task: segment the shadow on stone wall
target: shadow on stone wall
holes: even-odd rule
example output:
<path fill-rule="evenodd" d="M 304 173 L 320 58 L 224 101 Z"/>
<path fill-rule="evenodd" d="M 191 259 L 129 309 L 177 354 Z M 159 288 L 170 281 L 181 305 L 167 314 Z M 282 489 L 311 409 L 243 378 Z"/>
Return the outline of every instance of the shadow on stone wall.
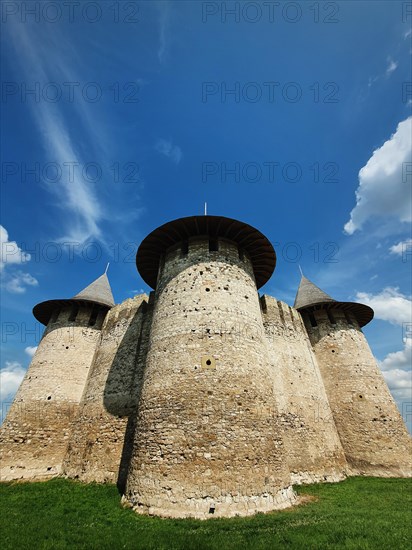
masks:
<path fill-rule="evenodd" d="M 132 454 L 138 407 L 145 368 L 152 313 L 146 301 L 143 301 L 137 309 L 129 326 L 120 341 L 109 371 L 104 390 L 103 403 L 107 412 L 119 418 L 127 417 L 127 423 L 125 431 L 117 482 L 118 490 L 123 493 L 127 477 L 128 469 Z M 127 322 L 127 311 L 120 313 L 119 317 L 113 321 L 115 325 L 123 321 Z"/>

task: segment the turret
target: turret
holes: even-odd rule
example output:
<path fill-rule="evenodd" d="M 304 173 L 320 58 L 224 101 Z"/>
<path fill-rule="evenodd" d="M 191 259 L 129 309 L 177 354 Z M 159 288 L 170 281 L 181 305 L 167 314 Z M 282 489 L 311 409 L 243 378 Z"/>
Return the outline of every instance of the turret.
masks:
<path fill-rule="evenodd" d="M 58 475 L 61 471 L 62 463 L 70 435 L 72 422 L 80 402 L 105 316 L 114 303 L 107 275 L 104 274 L 71 299 L 48 300 L 35 306 L 33 312 L 36 319 L 46 326 L 44 333 L 32 361 L 1 429 L 0 436 L 1 451 L 0 460 L 0 478 L 4 480 L 26 478 L 42 478 Z"/>
<path fill-rule="evenodd" d="M 287 468 L 279 418 L 277 413 L 257 289 L 269 279 L 275 267 L 276 257 L 272 245 L 260 232 L 245 223 L 219 216 L 193 216 L 172 221 L 156 229 L 144 239 L 137 253 L 137 267 L 144 281 L 156 290 L 150 340 L 137 415 L 133 454 L 129 469 L 124 499 L 138 512 L 175 517 L 208 517 L 242 515 L 290 506 L 295 500 Z"/>
<path fill-rule="evenodd" d="M 362 327 L 373 319 L 373 311 L 369 306 L 358 303 L 336 301 L 302 275 L 295 302 L 295 306 L 301 313 L 318 362 L 335 422 L 346 457 L 353 474 L 384 476 L 410 476 L 412 451 L 411 440 L 401 416 L 385 382 L 362 331 Z"/>

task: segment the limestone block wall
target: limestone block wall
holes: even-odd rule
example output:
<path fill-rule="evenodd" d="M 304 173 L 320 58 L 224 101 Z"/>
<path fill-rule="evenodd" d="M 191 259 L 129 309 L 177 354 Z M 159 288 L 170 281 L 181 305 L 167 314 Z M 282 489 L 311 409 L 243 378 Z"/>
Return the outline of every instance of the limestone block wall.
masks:
<path fill-rule="evenodd" d="M 318 481 L 337 481 L 343 478 L 347 469 L 346 460 L 336 428 L 317 362 L 299 312 L 284 303 L 266 295 L 261 298 L 263 321 L 267 339 L 276 401 L 284 434 L 285 445 L 287 449 L 287 459 L 293 483 L 306 483 Z"/>
<path fill-rule="evenodd" d="M 192 516 L 201 518 L 239 514 L 246 515 L 290 505 L 295 499 L 289 480 L 280 428 L 274 404 L 274 396 L 257 290 L 250 260 L 234 243 L 222 240 L 216 243 L 198 237 L 168 251 L 159 271 L 150 341 L 138 413 L 132 461 L 129 470 L 125 498 L 137 512 L 176 517 Z"/>
<path fill-rule="evenodd" d="M 63 459 L 70 436 L 72 420 L 76 415 L 100 333 L 105 311 L 101 312 L 95 323 L 91 327 L 92 304 L 81 304 L 78 310 L 76 305 L 69 303 L 60 310 L 55 311 L 45 331 L 37 350 L 0 431 L 0 480 L 39 478 L 54 476 L 61 473 Z"/>
<path fill-rule="evenodd" d="M 302 314 L 316 355 L 340 438 L 349 464 L 355 474 L 383 476 L 411 476 L 412 451 L 411 440 L 400 414 L 373 356 L 366 339 L 353 316 L 338 309 L 328 311 L 322 310 L 315 311 L 310 315 L 306 311 Z"/>
<path fill-rule="evenodd" d="M 63 467 L 64 475 L 88 482 L 116 482 L 124 486 L 132 445 L 134 425 L 150 329 L 150 312 L 147 295 L 143 294 L 127 300 L 111 309 L 105 320 L 98 349 L 95 355 L 81 403 L 74 425 Z"/>

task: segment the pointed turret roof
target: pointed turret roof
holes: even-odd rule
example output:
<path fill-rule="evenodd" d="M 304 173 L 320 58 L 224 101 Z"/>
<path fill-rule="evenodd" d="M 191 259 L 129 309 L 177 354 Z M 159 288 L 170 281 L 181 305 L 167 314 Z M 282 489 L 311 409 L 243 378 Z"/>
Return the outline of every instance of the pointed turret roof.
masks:
<path fill-rule="evenodd" d="M 328 302 L 336 301 L 317 286 L 304 276 L 302 275 L 299 287 L 295 298 L 294 307 L 297 309 L 309 306 L 313 304 Z"/>
<path fill-rule="evenodd" d="M 47 325 L 54 310 L 58 307 L 60 308 L 65 305 L 75 302 L 86 302 L 98 305 L 108 309 L 112 308 L 115 304 L 109 281 L 106 272 L 94 281 L 73 297 L 68 299 L 55 299 L 42 302 L 36 305 L 33 309 L 33 314 L 35 318 L 43 324 Z"/>
<path fill-rule="evenodd" d="M 299 310 L 322 309 L 339 308 L 345 311 L 351 311 L 357 320 L 361 328 L 372 320 L 374 315 L 374 312 L 372 308 L 364 304 L 353 302 L 340 302 L 332 298 L 302 274 L 300 284 L 295 298 L 294 307 Z"/>
<path fill-rule="evenodd" d="M 106 305 L 112 308 L 115 304 L 109 281 L 106 273 L 104 273 L 80 292 L 73 297 L 73 300 L 84 300 Z"/>

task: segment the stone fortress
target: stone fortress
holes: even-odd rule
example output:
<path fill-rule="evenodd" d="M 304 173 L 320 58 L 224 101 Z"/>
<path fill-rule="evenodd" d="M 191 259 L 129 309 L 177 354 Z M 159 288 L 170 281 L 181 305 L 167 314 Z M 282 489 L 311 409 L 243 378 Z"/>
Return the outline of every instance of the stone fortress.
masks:
<path fill-rule="evenodd" d="M 361 304 L 335 301 L 302 275 L 294 307 L 257 291 L 270 279 L 276 265 L 276 253 L 267 238 L 255 228 L 231 218 L 205 215 L 176 219 L 154 230 L 141 243 L 135 260 L 142 279 L 155 290 L 115 305 L 106 273 L 71 299 L 50 300 L 36 305 L 32 313 L 47 328 L 1 429 L 0 480 L 33 480 L 62 475 L 88 482 L 117 482 L 125 504 L 140 513 L 171 517 L 208 517 L 246 515 L 292 506 L 297 500 L 291 484 L 340 480 L 350 475 L 411 476 L 412 441 L 361 330 L 373 317 L 372 308 Z"/>

